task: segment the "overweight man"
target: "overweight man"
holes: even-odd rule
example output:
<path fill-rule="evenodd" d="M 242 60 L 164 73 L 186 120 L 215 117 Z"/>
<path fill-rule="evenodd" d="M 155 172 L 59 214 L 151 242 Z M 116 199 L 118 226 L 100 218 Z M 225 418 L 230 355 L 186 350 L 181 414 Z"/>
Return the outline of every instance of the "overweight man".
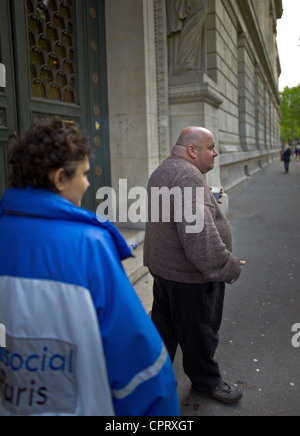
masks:
<path fill-rule="evenodd" d="M 222 378 L 218 363 L 213 359 L 219 342 L 219 332 L 222 320 L 224 302 L 225 284 L 232 284 L 237 281 L 241 273 L 241 268 L 245 263 L 232 255 L 232 232 L 228 221 L 220 209 L 210 189 L 205 180 L 204 175 L 213 169 L 217 155 L 214 136 L 209 130 L 199 127 L 188 127 L 182 131 L 171 156 L 164 161 L 153 173 L 148 183 L 149 213 L 144 248 L 144 263 L 149 269 L 154 279 L 154 298 L 152 318 L 162 337 L 173 360 L 179 343 L 182 350 L 184 371 L 190 379 L 194 390 L 224 404 L 234 404 L 242 398 L 242 393 L 238 388 L 228 385 Z M 172 194 L 168 203 L 160 202 L 159 212 L 152 210 L 158 206 L 153 204 L 153 190 L 163 189 L 167 188 Z M 170 219 L 166 219 L 166 207 L 170 207 L 169 214 Z M 178 201 L 178 192 L 182 193 L 182 201 Z M 191 219 L 194 215 L 194 228 Z M 157 214 L 159 219 L 153 219 Z M 187 211 L 189 205 L 191 210 Z"/>

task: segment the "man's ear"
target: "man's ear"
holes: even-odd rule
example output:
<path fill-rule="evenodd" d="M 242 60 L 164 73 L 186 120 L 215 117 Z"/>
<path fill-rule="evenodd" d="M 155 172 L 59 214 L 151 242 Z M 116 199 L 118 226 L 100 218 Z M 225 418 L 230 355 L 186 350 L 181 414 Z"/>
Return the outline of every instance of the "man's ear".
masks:
<path fill-rule="evenodd" d="M 187 150 L 188 155 L 193 159 L 196 159 L 197 157 L 197 155 L 195 151 L 195 147 L 192 145 L 188 145 Z"/>
<path fill-rule="evenodd" d="M 65 172 L 64 168 L 60 168 L 56 170 L 53 170 L 49 175 L 50 180 L 51 180 L 55 187 L 58 193 L 62 192 L 64 190 L 65 186 L 65 182 L 66 178 L 65 176 Z"/>

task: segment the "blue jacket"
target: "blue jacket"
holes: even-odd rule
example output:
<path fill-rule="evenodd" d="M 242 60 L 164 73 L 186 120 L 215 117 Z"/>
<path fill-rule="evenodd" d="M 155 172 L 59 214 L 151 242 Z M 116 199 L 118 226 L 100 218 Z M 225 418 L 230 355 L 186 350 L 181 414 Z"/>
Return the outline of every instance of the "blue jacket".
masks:
<path fill-rule="evenodd" d="M 6 327 L 6 348 L 0 348 L 0 415 L 117 415 L 121 416 L 166 415 L 179 415 L 179 410 L 175 378 L 170 360 L 162 341 L 153 324 L 145 312 L 123 269 L 121 262 L 132 253 L 117 229 L 107 222 L 100 223 L 95 214 L 76 207 L 61 197 L 45 190 L 14 189 L 6 191 L 0 204 L 0 323 Z"/>

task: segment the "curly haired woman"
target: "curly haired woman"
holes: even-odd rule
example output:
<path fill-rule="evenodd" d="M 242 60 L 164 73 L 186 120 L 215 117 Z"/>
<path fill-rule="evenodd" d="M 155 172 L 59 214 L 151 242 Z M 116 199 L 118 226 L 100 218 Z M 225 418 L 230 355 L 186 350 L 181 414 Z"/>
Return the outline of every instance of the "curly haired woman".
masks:
<path fill-rule="evenodd" d="M 132 255 L 131 251 L 118 231 L 108 222 L 99 222 L 96 215 L 80 208 L 81 200 L 89 185 L 87 176 L 92 149 L 87 140 L 82 137 L 77 127 L 67 125 L 57 119 L 35 125 L 12 147 L 10 155 L 12 188 L 4 193 L 0 206 L 0 320 L 6 330 L 6 348 L 0 348 L 0 416 L 58 415 L 79 416 L 120 415 L 175 415 L 179 413 L 175 379 L 168 354 L 157 331 L 142 307 L 125 273 L 120 261 Z"/>

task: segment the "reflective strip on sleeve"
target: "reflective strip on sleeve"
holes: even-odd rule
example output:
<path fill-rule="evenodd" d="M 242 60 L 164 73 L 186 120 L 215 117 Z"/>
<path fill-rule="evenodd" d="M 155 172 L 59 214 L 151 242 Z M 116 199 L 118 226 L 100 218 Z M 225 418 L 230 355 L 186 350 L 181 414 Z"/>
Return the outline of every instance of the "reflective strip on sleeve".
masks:
<path fill-rule="evenodd" d="M 127 386 L 122 389 L 116 390 L 112 390 L 112 394 L 114 398 L 121 400 L 128 396 L 141 384 L 157 376 L 157 375 L 161 370 L 165 364 L 168 357 L 168 353 L 164 345 L 161 354 L 155 363 L 151 366 L 147 368 L 139 373 L 131 380 Z"/>

